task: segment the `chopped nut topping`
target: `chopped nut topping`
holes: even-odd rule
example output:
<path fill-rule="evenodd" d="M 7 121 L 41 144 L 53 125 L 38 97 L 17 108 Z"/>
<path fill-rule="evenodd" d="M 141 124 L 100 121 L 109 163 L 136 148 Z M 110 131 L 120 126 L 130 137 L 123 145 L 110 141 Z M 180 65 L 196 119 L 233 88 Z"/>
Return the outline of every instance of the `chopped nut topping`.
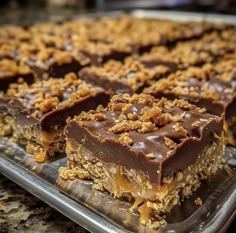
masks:
<path fill-rule="evenodd" d="M 173 180 L 173 176 L 167 176 L 162 178 L 162 182 L 166 184 L 170 184 Z"/>
<path fill-rule="evenodd" d="M 193 127 L 198 127 L 199 125 L 199 121 L 194 121 L 192 124 Z"/>
<path fill-rule="evenodd" d="M 7 91 L 8 96 L 15 96 L 21 98 L 24 104 L 36 112 L 31 113 L 36 117 L 40 117 L 44 114 L 54 109 L 61 108 L 65 106 L 69 106 L 74 104 L 80 99 L 86 96 L 95 95 L 98 91 L 96 87 L 78 80 L 75 74 L 69 73 L 62 79 L 55 79 L 51 78 L 47 80 L 38 81 L 31 85 L 25 83 L 19 84 L 12 84 Z M 103 118 L 100 113 L 96 118 L 101 119 Z"/>
<path fill-rule="evenodd" d="M 87 120 L 85 121 L 93 120 L 102 121 L 106 120 L 106 116 L 104 114 L 97 112 L 93 110 L 90 110 L 88 113 L 83 111 L 79 116 L 75 116 L 74 120 L 75 119 L 79 121 L 82 121 Z"/>
<path fill-rule="evenodd" d="M 172 140 L 170 138 L 164 137 L 164 141 L 167 146 L 171 149 L 174 149 L 176 147 L 176 143 Z"/>
<path fill-rule="evenodd" d="M 211 64 L 206 64 L 201 67 L 191 67 L 186 70 L 180 70 L 175 73 L 171 74 L 166 78 L 159 80 L 143 91 L 148 94 L 159 95 L 172 95 L 178 97 L 183 97 L 191 99 L 203 99 L 201 98 L 211 99 L 215 101 L 220 101 L 224 102 L 224 96 L 229 93 L 233 93 L 234 90 L 229 80 L 231 80 L 233 71 L 236 64 L 236 60 L 234 55 L 234 57 L 222 62 L 217 63 L 215 66 L 209 65 Z M 226 69 L 223 74 L 221 72 Z M 223 63 L 226 67 L 222 66 Z M 220 85 L 223 88 L 219 88 Z M 201 110 L 198 111 L 204 111 L 203 109 Z"/>
<path fill-rule="evenodd" d="M 166 155 L 168 158 L 173 152 L 173 150 L 171 150 L 167 152 Z"/>
<path fill-rule="evenodd" d="M 184 135 L 187 135 L 188 131 L 182 126 L 178 123 L 177 122 L 174 126 L 173 124 L 173 128 L 178 132 Z"/>
<path fill-rule="evenodd" d="M 131 145 L 133 144 L 133 139 L 131 138 L 130 137 L 128 133 L 122 133 L 121 135 L 120 133 L 119 140 L 120 141 L 124 143 L 124 144 Z"/>
<path fill-rule="evenodd" d="M 39 109 L 42 113 L 45 113 L 49 111 L 57 106 L 59 102 L 59 99 L 56 97 L 53 97 L 46 99 L 42 102 L 38 103 L 35 104 L 35 107 Z"/>

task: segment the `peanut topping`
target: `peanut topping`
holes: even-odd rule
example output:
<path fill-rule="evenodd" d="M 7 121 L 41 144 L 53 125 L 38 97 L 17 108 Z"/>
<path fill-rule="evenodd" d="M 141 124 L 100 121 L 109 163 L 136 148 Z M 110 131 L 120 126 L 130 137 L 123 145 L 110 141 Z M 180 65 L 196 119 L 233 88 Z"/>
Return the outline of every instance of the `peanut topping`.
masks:
<path fill-rule="evenodd" d="M 145 138 L 150 136 L 150 141 L 153 141 L 152 137 L 156 138 L 157 142 L 161 141 L 170 149 L 163 154 L 168 157 L 173 153 L 178 143 L 181 143 L 183 139 L 193 134 L 192 129 L 195 127 L 202 127 L 210 122 L 211 119 L 205 118 L 205 109 L 203 109 L 191 104 L 184 100 L 174 99 L 176 100 L 168 100 L 165 98 L 157 99 L 150 95 L 142 94 L 136 94 L 132 95 L 124 94 L 119 94 L 112 97 L 106 108 L 100 106 L 95 110 L 90 110 L 88 113 L 84 112 L 74 118 L 76 120 L 84 127 L 90 127 L 90 124 L 85 121 L 106 121 L 100 125 L 109 139 L 110 137 L 120 141 L 122 144 L 137 147 L 142 147 L 142 143 L 135 145 L 135 138 L 141 134 Z M 164 155 L 156 155 L 155 154 L 145 156 L 150 158 L 154 156 L 161 157 Z M 96 129 L 100 124 L 91 123 Z M 184 128 L 189 125 L 192 127 Z"/>
<path fill-rule="evenodd" d="M 164 136 L 164 141 L 167 146 L 171 149 L 175 148 L 176 144 L 174 141 L 169 138 L 165 137 Z"/>
<path fill-rule="evenodd" d="M 133 139 L 131 138 L 130 137 L 128 133 L 122 133 L 124 134 L 120 134 L 119 139 L 121 142 L 128 145 L 132 145 L 133 143 Z"/>
<path fill-rule="evenodd" d="M 55 79 L 51 78 L 48 80 L 39 81 L 31 85 L 25 83 L 19 84 L 12 84 L 7 92 L 8 95 L 13 96 L 19 97 L 22 101 L 27 106 L 34 109 L 33 116 L 38 117 L 42 117 L 43 114 L 58 108 L 61 108 L 65 106 L 69 106 L 74 104 L 80 99 L 86 96 L 95 95 L 97 91 L 96 87 L 78 80 L 74 73 L 69 73 L 62 79 Z M 103 118 L 100 113 L 95 119 L 101 119 Z"/>
<path fill-rule="evenodd" d="M 188 131 L 182 126 L 178 123 L 177 122 L 174 126 L 173 124 L 173 128 L 178 132 L 184 135 L 188 135 L 187 134 Z"/>
<path fill-rule="evenodd" d="M 143 87 L 146 83 L 146 82 L 157 79 L 161 76 L 166 75 L 169 71 L 169 67 L 164 65 L 159 65 L 150 69 L 145 67 L 145 65 L 138 61 L 130 57 L 126 59 L 125 59 L 124 63 L 122 63 L 118 61 L 112 61 L 114 60 L 109 61 L 102 66 L 103 67 L 97 66 L 87 67 L 83 69 L 83 73 L 82 76 L 84 75 L 95 74 L 101 77 L 111 80 L 118 80 L 127 84 L 133 91 L 137 91 L 138 89 Z"/>
<path fill-rule="evenodd" d="M 22 75 L 26 74 L 31 73 L 30 69 L 25 65 L 23 63 L 19 63 L 19 65 L 16 61 L 12 60 L 4 59 L 5 60 L 0 60 L 0 78 L 4 78 L 5 77 L 17 75 Z"/>

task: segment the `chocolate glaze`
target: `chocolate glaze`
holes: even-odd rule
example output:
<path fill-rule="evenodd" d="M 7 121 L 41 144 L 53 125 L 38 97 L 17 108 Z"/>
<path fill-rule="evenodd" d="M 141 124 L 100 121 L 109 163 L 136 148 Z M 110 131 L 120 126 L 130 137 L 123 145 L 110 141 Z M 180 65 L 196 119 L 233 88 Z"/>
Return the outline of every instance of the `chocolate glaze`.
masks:
<path fill-rule="evenodd" d="M 73 59 L 70 63 L 66 64 L 62 64 L 62 65 L 57 64 L 57 63 L 49 67 L 48 72 L 51 77 L 62 77 L 68 73 L 71 72 L 77 73 L 81 68 L 85 66 L 85 65 L 80 64 L 80 63 Z"/>
<path fill-rule="evenodd" d="M 81 68 L 87 66 L 81 64 L 77 61 L 73 59 L 70 63 L 63 64 L 59 64 L 56 62 L 55 62 L 48 64 L 46 62 L 44 66 L 41 66 L 37 65 L 36 61 L 32 62 L 33 61 L 29 61 L 29 65 L 35 74 L 37 78 L 42 78 L 42 77 L 44 73 L 48 74 L 48 77 L 62 77 L 68 73 L 71 72 L 77 73 Z"/>
<path fill-rule="evenodd" d="M 183 170 L 188 166 L 194 163 L 199 153 L 207 146 L 211 145 L 211 143 L 217 140 L 214 134 L 220 135 L 222 130 L 223 122 L 223 118 L 212 115 L 208 113 L 202 113 L 194 111 L 187 111 L 185 117 L 179 122 L 187 131 L 187 136 L 183 136 L 181 133 L 174 130 L 173 125 L 177 122 L 171 122 L 161 127 L 156 131 L 147 133 L 141 133 L 134 131 L 129 131 L 129 136 L 135 142 L 131 145 L 122 144 L 119 140 L 119 135 L 107 130 L 114 125 L 115 120 L 119 116 L 120 112 L 105 111 L 105 116 L 106 120 L 102 121 L 97 121 L 93 120 L 80 122 L 73 120 L 66 126 L 65 131 L 68 140 L 73 142 L 77 146 L 80 144 L 93 153 L 91 154 L 103 162 L 112 163 L 124 167 L 129 170 L 134 169 L 139 171 L 146 175 L 151 182 L 161 184 L 162 177 L 170 175 L 179 170 Z M 178 144 L 168 158 L 167 154 L 171 149 L 164 143 L 164 136 L 171 139 Z M 144 105 L 132 105 L 132 110 L 139 114 Z M 164 112 L 181 113 L 185 110 L 178 108 L 172 109 L 165 109 Z M 198 127 L 192 125 L 193 122 L 202 119 L 208 119 L 210 123 L 201 122 Z M 149 159 L 144 155 L 152 152 L 155 156 L 155 159 Z"/>
<path fill-rule="evenodd" d="M 215 114 L 219 116 L 223 113 L 226 113 L 226 117 L 230 117 L 231 113 L 235 115 L 235 107 L 234 110 L 230 107 L 236 100 L 236 95 L 235 91 L 236 89 L 234 80 L 227 82 L 213 76 L 206 80 L 200 80 L 194 77 L 190 77 L 186 82 L 186 88 L 194 87 L 199 89 L 199 96 L 194 96 L 187 94 L 179 94 L 169 89 L 164 89 L 156 91 L 150 88 L 144 91 L 158 98 L 162 97 L 166 97 L 170 99 L 180 98 L 185 99 L 198 106 L 203 108 L 203 107 L 207 109 L 209 113 Z M 215 90 L 219 94 L 219 99 L 214 99 L 210 96 L 206 97 L 202 97 L 200 94 L 201 87 L 204 87 Z M 234 91 L 230 92 L 224 91 L 228 89 L 232 89 Z M 232 110 L 228 110 L 229 107 Z M 172 83 L 170 83 L 171 88 Z"/>
<path fill-rule="evenodd" d="M 79 77 L 83 80 L 94 85 L 100 86 L 107 90 L 112 90 L 113 94 L 126 93 L 130 94 L 137 93 L 141 93 L 144 88 L 149 85 L 148 81 L 142 82 L 137 83 L 137 89 L 133 90 L 127 81 L 129 78 L 133 73 L 132 71 L 127 70 L 126 76 L 124 78 L 120 79 L 119 78 L 115 79 L 111 79 L 108 77 L 91 72 L 82 69 L 79 73 Z M 154 78 L 149 81 L 151 82 L 155 80 L 158 80 L 167 76 L 167 75 L 176 71 L 178 67 L 177 66 L 174 62 L 170 62 L 157 60 L 154 60 L 150 61 L 141 61 L 141 62 L 146 68 L 151 70 L 152 69 L 156 67 L 161 65 L 165 66 L 169 68 L 169 71 L 165 72 L 166 73 L 156 75 L 156 77 L 152 77 Z"/>
<path fill-rule="evenodd" d="M 109 101 L 109 96 L 106 92 L 102 91 L 100 91 L 94 96 L 87 96 L 82 98 L 78 101 L 74 102 L 72 106 L 65 106 L 67 107 L 57 109 L 46 114 L 40 119 L 40 126 L 43 131 L 53 131 L 56 125 L 57 126 L 63 126 L 66 124 L 66 120 L 68 117 L 72 117 L 79 114 L 83 111 L 87 111 L 91 109 L 96 109 L 96 107 L 100 104 L 104 106 L 106 106 Z"/>
<path fill-rule="evenodd" d="M 109 54 L 103 55 L 93 54 L 87 51 L 83 51 L 82 49 L 81 53 L 90 59 L 92 65 L 100 65 L 110 60 L 113 60 L 122 61 L 128 56 L 132 53 L 131 52 L 113 51 Z"/>
<path fill-rule="evenodd" d="M 133 92 L 133 90 L 128 85 L 125 81 L 119 80 L 120 79 L 114 80 L 108 79 L 107 77 L 90 72 L 88 72 L 85 70 L 81 70 L 79 73 L 79 75 L 80 79 L 92 84 L 95 85 L 103 87 L 106 90 L 111 90 L 112 92 L 116 94 L 121 93 L 127 93 L 132 94 Z"/>
<path fill-rule="evenodd" d="M 38 129 L 44 131 L 51 132 L 62 127 L 66 124 L 66 120 L 68 117 L 72 117 L 79 114 L 83 111 L 87 111 L 90 109 L 94 109 L 100 104 L 104 106 L 108 103 L 109 99 L 109 94 L 101 89 L 94 95 L 89 95 L 81 98 L 68 106 L 60 107 L 56 109 L 50 111 L 44 114 L 40 117 L 35 117 L 31 115 L 35 110 L 30 104 L 29 100 L 32 96 L 25 99 L 13 97 L 0 97 L 0 114 L 9 115 L 13 116 L 17 124 L 23 127 L 33 127 L 37 125 Z"/>
<path fill-rule="evenodd" d="M 21 77 L 26 83 L 31 84 L 34 82 L 34 77 L 32 73 L 28 73 L 30 74 L 17 75 L 9 76 L 8 77 L 0 78 L 0 91 L 6 91 L 10 84 L 13 83 L 17 83 L 17 80 Z"/>
<path fill-rule="evenodd" d="M 141 64 L 142 62 L 145 66 L 146 67 L 150 69 L 151 69 L 157 66 L 162 65 L 166 66 L 170 69 L 170 73 L 172 73 L 176 72 L 178 68 L 178 64 L 174 63 L 176 62 L 157 60 L 152 59 L 154 60 L 141 60 Z"/>

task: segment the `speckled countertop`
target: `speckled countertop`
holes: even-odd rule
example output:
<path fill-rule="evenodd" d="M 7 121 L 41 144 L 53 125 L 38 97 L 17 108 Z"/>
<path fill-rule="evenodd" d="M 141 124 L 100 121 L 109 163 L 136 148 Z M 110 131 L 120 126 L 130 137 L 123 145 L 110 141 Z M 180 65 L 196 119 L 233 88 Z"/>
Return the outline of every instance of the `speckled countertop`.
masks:
<path fill-rule="evenodd" d="M 0 174 L 0 233 L 32 233 L 30 232 L 39 233 L 43 232 L 52 233 L 67 233 L 65 232 L 72 233 L 74 232 L 79 233 L 86 233 L 87 231 L 73 222 L 32 195 L 18 186 L 14 183 Z"/>

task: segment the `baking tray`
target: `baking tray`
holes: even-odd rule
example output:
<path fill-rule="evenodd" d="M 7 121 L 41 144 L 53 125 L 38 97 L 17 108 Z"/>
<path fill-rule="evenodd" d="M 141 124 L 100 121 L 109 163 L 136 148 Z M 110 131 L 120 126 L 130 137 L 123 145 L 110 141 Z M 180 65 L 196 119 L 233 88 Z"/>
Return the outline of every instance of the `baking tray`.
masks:
<path fill-rule="evenodd" d="M 156 232 L 140 224 L 137 215 L 129 211 L 130 204 L 123 200 L 116 199 L 107 193 L 91 189 L 92 182 L 87 181 L 78 180 L 74 181 L 67 181 L 61 180 L 58 176 L 58 168 L 66 165 L 66 157 L 61 157 L 43 164 L 36 163 L 31 155 L 27 154 L 23 148 L 6 138 L 0 138 L 0 172 L 68 217 L 91 232 Z M 184 201 L 181 206 L 175 207 L 167 216 L 168 224 L 160 228 L 158 232 L 180 233 L 191 232 L 205 232 L 209 233 L 218 232 L 225 232 L 233 219 L 236 215 L 236 148 L 231 147 L 227 147 L 225 153 L 226 166 L 208 181 L 204 181 L 191 198 Z M 180 21 L 195 21 L 204 20 L 212 22 L 219 22 L 236 23 L 236 17 L 232 16 L 207 15 L 194 13 L 151 11 L 136 10 L 129 13 L 138 17 L 153 17 L 168 18 Z M 203 201 L 203 205 L 199 207 L 194 204 L 195 197 L 200 197 Z M 104 16 L 104 14 L 95 14 L 88 17 L 95 17 Z M 108 16 L 115 16 L 123 14 L 115 12 L 114 15 L 110 12 Z"/>
<path fill-rule="evenodd" d="M 128 202 L 117 199 L 106 193 L 91 189 L 91 182 L 79 180 L 73 181 L 67 181 L 61 180 L 58 176 L 58 168 L 66 165 L 66 158 L 62 158 L 42 164 L 35 163 L 32 156 L 28 154 L 19 145 L 6 138 L 0 138 L 0 172 L 59 211 L 85 228 L 92 232 L 155 232 L 139 224 L 138 216 L 128 210 L 130 206 Z M 181 206 L 176 207 L 166 216 L 169 223 L 165 226 L 160 228 L 159 232 L 176 232 L 180 233 L 189 232 L 218 232 L 222 227 L 226 229 L 235 215 L 236 203 L 236 148 L 231 147 L 227 147 L 225 154 L 226 166 L 208 181 L 203 182 L 200 188 L 194 194 L 191 199 L 186 200 Z M 200 196 L 203 201 L 203 205 L 199 207 L 194 204 L 194 199 Z"/>

